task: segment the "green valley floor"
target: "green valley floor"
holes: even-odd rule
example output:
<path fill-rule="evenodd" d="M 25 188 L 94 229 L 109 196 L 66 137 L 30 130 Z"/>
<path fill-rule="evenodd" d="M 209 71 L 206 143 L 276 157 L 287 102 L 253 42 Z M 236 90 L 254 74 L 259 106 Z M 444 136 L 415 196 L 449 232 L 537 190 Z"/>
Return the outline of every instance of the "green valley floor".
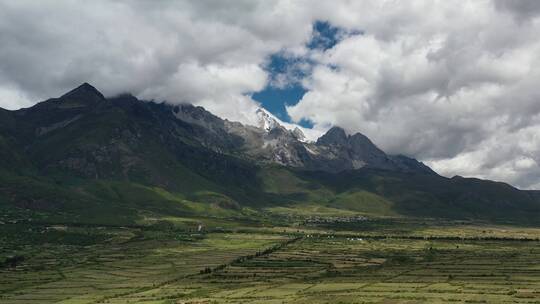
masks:
<path fill-rule="evenodd" d="M 247 226 L 230 229 L 206 226 L 189 230 L 168 225 L 118 227 L 110 226 L 74 226 L 10 223 L 0 224 L 0 263 L 0 304 L 40 303 L 327 303 L 540 303 L 540 229 L 535 228 L 454 222 L 439 223 L 435 221 L 373 221 L 362 218 L 317 218 L 289 226 L 275 227 L 269 225 Z"/>

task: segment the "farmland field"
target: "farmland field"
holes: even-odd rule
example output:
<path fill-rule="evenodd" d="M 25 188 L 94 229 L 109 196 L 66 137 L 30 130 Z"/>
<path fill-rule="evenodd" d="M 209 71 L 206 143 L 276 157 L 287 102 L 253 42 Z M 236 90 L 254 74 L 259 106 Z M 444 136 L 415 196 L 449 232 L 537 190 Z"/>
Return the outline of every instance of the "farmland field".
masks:
<path fill-rule="evenodd" d="M 172 226 L 108 227 L 77 227 L 12 224 L 1 225 L 1 236 L 0 303 L 19 303 L 540 303 L 540 232 L 538 228 L 465 223 L 443 223 L 395 220 L 338 222 L 334 220 L 320 219 L 289 227 L 274 227 L 262 225 L 234 230 L 208 227 L 200 232 Z"/>

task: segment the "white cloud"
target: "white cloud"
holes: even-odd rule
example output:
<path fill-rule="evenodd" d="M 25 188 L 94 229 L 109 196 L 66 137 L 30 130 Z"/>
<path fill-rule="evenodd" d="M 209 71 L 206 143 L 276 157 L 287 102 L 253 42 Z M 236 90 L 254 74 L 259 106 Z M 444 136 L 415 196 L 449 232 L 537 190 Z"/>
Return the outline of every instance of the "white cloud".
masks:
<path fill-rule="evenodd" d="M 0 108 L 2 108 L 10 110 L 14 110 L 18 109 L 22 107 L 28 107 L 34 105 L 27 96 L 22 91 L 9 86 L 0 86 Z"/>
<path fill-rule="evenodd" d="M 361 131 L 388 152 L 407 154 L 426 161 L 441 173 L 485 177 L 509 182 L 522 187 L 538 187 L 540 180 L 538 164 L 540 160 L 540 93 L 538 89 L 540 58 L 540 7 L 536 0 L 416 1 L 250 1 L 101 1 L 0 1 L 0 106 L 11 108 L 27 106 L 41 99 L 59 95 L 85 81 L 92 83 L 107 95 L 129 91 L 141 97 L 199 104 L 220 116 L 249 123 L 257 106 L 248 93 L 260 90 L 271 80 L 281 87 L 298 80 L 294 74 L 271 78 L 263 68 L 270 54 L 284 51 L 317 63 L 304 69 L 311 74 L 301 81 L 309 91 L 297 105 L 288 108 L 290 116 L 298 121 L 304 117 L 315 123 L 315 133 L 337 124 L 352 132 Z M 363 35 L 344 36 L 338 44 L 329 50 L 307 50 L 304 45 L 311 37 L 314 20 L 325 20 L 350 32 L 363 32 Z"/>
<path fill-rule="evenodd" d="M 540 83 L 540 72 L 534 68 L 540 64 L 540 44 L 536 37 L 540 31 L 540 22 L 535 15 L 527 15 L 527 22 L 488 1 L 468 1 L 458 4 L 451 1 L 375 1 L 359 10 L 357 18 L 341 25 L 362 29 L 365 34 L 348 37 L 328 51 L 312 55 L 319 63 L 306 83 L 309 91 L 298 104 L 288 108 L 290 116 L 297 121 L 303 118 L 312 120 L 318 126 L 333 124 L 341 125 L 351 132 L 362 132 L 389 153 L 404 153 L 426 161 L 442 174 L 476 176 L 506 181 L 522 187 L 531 187 L 539 182 L 540 172 L 537 161 L 540 156 L 540 143 L 532 140 L 540 130 L 540 122 L 533 118 L 540 113 L 540 94 L 532 83 Z"/>
<path fill-rule="evenodd" d="M 311 32 L 310 16 L 297 17 L 295 5 L 286 1 L 272 3 L 265 1 L 236 1 L 227 3 L 223 1 L 183 1 L 152 3 L 144 1 L 43 1 L 39 2 L 23 1 L 0 1 L 0 84 L 4 81 L 15 84 L 22 92 L 39 100 L 59 95 L 83 82 L 90 82 L 108 96 L 128 91 L 144 98 L 166 99 L 170 102 L 189 102 L 205 106 L 216 114 L 232 119 L 244 120 L 256 103 L 243 95 L 263 89 L 267 76 L 261 66 L 268 55 L 285 48 L 303 45 Z M 20 100 L 8 102 L 18 104 Z"/>

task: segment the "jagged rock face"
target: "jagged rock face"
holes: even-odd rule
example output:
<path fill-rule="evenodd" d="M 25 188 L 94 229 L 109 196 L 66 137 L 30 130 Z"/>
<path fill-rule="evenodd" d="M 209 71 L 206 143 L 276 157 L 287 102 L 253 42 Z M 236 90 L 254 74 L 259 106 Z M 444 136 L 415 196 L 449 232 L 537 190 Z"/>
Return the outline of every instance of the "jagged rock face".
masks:
<path fill-rule="evenodd" d="M 272 117 L 269 113 L 264 110 L 260 108 L 256 110 L 255 114 L 257 118 L 258 123 L 258 127 L 265 130 L 265 131 L 269 131 L 275 128 L 280 126 L 280 125 L 277 120 Z"/>
<path fill-rule="evenodd" d="M 306 137 L 304 133 L 297 127 L 292 131 L 292 135 L 298 140 L 304 142 L 306 141 Z"/>
<path fill-rule="evenodd" d="M 299 141 L 293 131 L 288 130 L 281 126 L 276 126 L 265 134 L 263 134 L 264 144 L 262 152 L 258 157 L 263 157 L 271 161 L 282 165 L 298 167 L 302 167 L 304 164 L 305 154 L 305 150 L 302 142 Z"/>
<path fill-rule="evenodd" d="M 347 135 L 343 129 L 339 127 L 332 127 L 332 128 L 328 130 L 325 134 L 318 139 L 317 142 L 318 145 L 327 146 L 340 146 L 345 145 L 348 143 L 348 139 Z"/>
<path fill-rule="evenodd" d="M 258 119 L 258 126 L 252 126 L 221 119 L 203 108 L 190 105 L 172 105 L 141 101 L 132 95 L 126 94 L 107 99 L 95 88 L 86 83 L 58 98 L 47 100 L 32 107 L 7 114 L 19 123 L 14 128 L 22 139 L 24 148 L 35 153 L 45 153 L 45 143 L 66 140 L 71 144 L 64 149 L 41 158 L 43 168 L 61 168 L 78 172 L 86 177 L 100 177 L 104 175 L 125 176 L 134 170 L 149 172 L 152 168 L 145 168 L 146 148 L 150 146 L 181 156 L 186 147 L 201 147 L 216 153 L 260 164 L 272 163 L 309 170 L 335 172 L 365 168 L 371 168 L 409 172 L 434 173 L 431 169 L 416 160 L 401 156 L 388 156 L 360 132 L 349 136 L 342 128 L 333 127 L 315 142 L 307 142 L 300 128 L 289 130 L 274 116 L 260 108 L 255 114 Z M 85 130 L 93 127 L 97 130 Z M 91 139 L 86 141 L 85 136 Z"/>
<path fill-rule="evenodd" d="M 389 156 L 377 147 L 365 136 L 359 133 L 349 136 L 342 128 L 336 127 L 332 128 L 315 142 L 305 142 L 297 137 L 295 130 L 290 131 L 279 125 L 267 131 L 259 133 L 263 140 L 263 148 L 251 144 L 252 149 L 248 149 L 248 153 L 257 160 L 265 162 L 272 162 L 288 166 L 321 171 L 336 172 L 359 169 L 364 167 L 389 170 L 435 174 L 432 170 L 417 160 L 401 156 Z"/>
<path fill-rule="evenodd" d="M 316 166 L 324 167 L 326 171 L 338 172 L 345 170 L 359 169 L 366 166 L 383 169 L 393 169 L 389 163 L 388 158 L 384 152 L 379 149 L 366 137 L 359 133 L 352 136 L 347 135 L 343 129 L 338 127 L 333 127 L 328 132 L 318 139 L 312 150 L 319 150 Z M 323 164 L 330 161 L 331 165 Z"/>

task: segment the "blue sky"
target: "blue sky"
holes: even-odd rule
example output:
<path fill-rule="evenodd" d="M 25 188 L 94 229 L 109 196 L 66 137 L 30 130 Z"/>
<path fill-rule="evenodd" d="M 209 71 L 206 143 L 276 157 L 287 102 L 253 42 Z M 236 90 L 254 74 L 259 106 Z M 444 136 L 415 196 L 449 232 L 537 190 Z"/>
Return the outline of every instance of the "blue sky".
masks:
<path fill-rule="evenodd" d="M 285 122 L 292 122 L 286 110 L 286 105 L 296 105 L 307 91 L 302 85 L 301 80 L 309 76 L 310 68 L 313 64 L 308 58 L 298 57 L 292 56 L 281 52 L 273 54 L 269 57 L 265 70 L 269 73 L 271 81 L 263 90 L 252 94 L 252 98 L 261 103 L 264 108 Z M 344 31 L 338 27 L 332 26 L 329 22 L 323 21 L 316 21 L 313 26 L 313 33 L 311 38 L 305 46 L 310 50 L 326 50 L 331 48 L 339 42 L 343 35 Z M 309 121 L 304 120 L 299 122 L 301 126 L 310 128 L 314 125 Z M 281 83 L 277 85 L 275 80 L 281 77 L 286 79 L 285 84 Z"/>

